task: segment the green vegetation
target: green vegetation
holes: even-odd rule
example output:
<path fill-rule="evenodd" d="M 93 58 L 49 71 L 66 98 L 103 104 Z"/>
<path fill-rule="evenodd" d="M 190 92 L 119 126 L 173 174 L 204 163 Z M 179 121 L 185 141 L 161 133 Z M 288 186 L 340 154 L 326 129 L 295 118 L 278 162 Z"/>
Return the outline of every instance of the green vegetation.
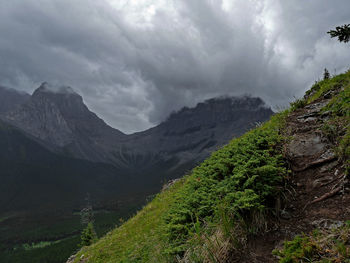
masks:
<path fill-rule="evenodd" d="M 19 247 L 14 250 L 10 250 L 2 251 L 1 256 L 1 262 L 22 263 L 31 263 L 35 262 L 46 263 L 60 263 L 65 262 L 72 252 L 73 254 L 76 247 L 79 242 L 79 236 L 74 236 L 64 240 L 60 242 L 55 242 L 47 246 L 41 247 L 28 247 L 24 248 L 24 247 L 19 248 Z"/>
<path fill-rule="evenodd" d="M 85 229 L 83 236 L 82 245 L 86 245 L 77 253 L 76 262 L 82 259 L 92 263 L 119 262 L 128 263 L 145 262 L 224 262 L 228 256 L 240 251 L 246 244 L 248 238 L 268 230 L 268 222 L 278 216 L 285 183 L 290 175 L 282 155 L 283 145 L 287 139 L 283 136 L 286 118 L 289 112 L 299 109 L 311 102 L 315 102 L 324 96 L 330 98 L 330 102 L 323 110 L 322 114 L 329 117 L 321 130 L 334 144 L 338 155 L 346 162 L 350 172 L 350 71 L 329 79 L 316 82 L 304 98 L 291 104 L 291 109 L 275 115 L 270 121 L 234 140 L 214 153 L 199 166 L 169 188 L 159 194 L 147 205 L 132 218 L 110 232 L 96 242 L 91 242 L 94 238 L 92 227 Z M 2 215 L 0 222 L 0 228 L 2 259 L 12 262 L 62 262 L 75 252 L 80 241 L 79 234 L 82 231 L 78 213 L 64 220 L 50 221 L 51 228 L 36 219 L 38 225 L 32 228 L 33 222 L 28 223 L 29 228 L 23 229 L 23 222 L 15 234 L 12 227 L 8 228 L 13 215 Z M 347 240 L 343 239 L 342 235 L 349 234 L 349 224 L 331 231 L 323 230 L 316 231 L 313 235 L 302 235 L 286 243 L 284 248 L 274 253 L 281 257 L 281 262 L 301 262 L 299 260 L 327 260 L 318 262 L 330 262 L 326 256 L 341 256 L 345 258 L 349 251 Z M 117 223 L 120 216 L 112 213 L 96 213 L 95 227 L 98 237 L 104 234 Z M 17 235 L 23 239 L 15 245 L 6 243 Z"/>
<path fill-rule="evenodd" d="M 330 34 L 331 38 L 335 38 L 334 37 L 338 38 L 338 41 L 346 43 L 349 42 L 350 38 L 350 24 L 346 24 L 342 26 L 337 26 L 335 30 L 331 30 L 328 32 L 326 33 Z"/>
<path fill-rule="evenodd" d="M 66 239 L 61 239 L 63 240 L 49 241 L 41 241 L 37 243 L 32 243 L 30 244 L 26 243 L 22 245 L 23 249 L 26 250 L 31 250 L 39 248 L 43 248 L 51 245 L 59 243 L 65 240 Z"/>
<path fill-rule="evenodd" d="M 306 102 L 309 103 L 319 98 L 323 95 L 330 91 L 348 87 L 350 83 L 350 71 L 347 72 L 342 74 L 340 74 L 331 78 L 316 82 L 315 83 L 311 88 L 311 89 L 306 92 Z"/>
<path fill-rule="evenodd" d="M 324 70 L 323 79 L 326 80 L 330 79 L 330 74 L 328 70 L 327 69 L 326 67 Z"/>
<path fill-rule="evenodd" d="M 290 110 L 275 115 L 270 121 L 234 140 L 213 154 L 199 166 L 167 190 L 162 192 L 132 218 L 90 246 L 82 248 L 77 254 L 76 263 L 81 259 L 87 262 L 196 262 L 221 262 L 244 246 L 249 236 L 265 231 L 268 227 L 268 221 L 278 215 L 285 182 L 289 175 L 282 153 L 283 142 L 288 139 L 283 137 L 283 131 L 287 114 L 317 100 L 322 96 L 332 98 L 329 104 L 323 110 L 323 114 L 331 117 L 323 128 L 335 143 L 339 156 L 345 160 L 349 160 L 349 100 L 350 72 L 317 82 L 304 97 L 292 104 Z M 281 262 L 302 262 L 293 260 L 305 260 L 312 259 L 317 255 L 325 255 L 320 252 L 325 246 L 323 237 L 334 238 L 327 241 L 329 250 L 323 250 L 330 255 L 339 254 L 345 258 L 349 251 L 347 240 L 341 238 L 344 233 L 349 234 L 349 225 L 336 229 L 340 235 L 333 236 L 323 229 L 310 236 L 302 235 L 285 244 L 285 249 L 274 252 L 281 257 Z M 324 257 L 322 262 L 333 262 Z M 338 92 L 337 96 L 332 95 Z"/>
<path fill-rule="evenodd" d="M 191 247 L 187 241 L 196 233 L 208 230 L 208 225 L 216 225 L 222 221 L 222 215 L 230 215 L 231 220 L 239 222 L 244 231 L 254 233 L 265 228 L 265 217 L 275 205 L 275 201 L 279 196 L 280 186 L 287 174 L 280 147 L 283 139 L 280 133 L 283 122 L 283 115 L 277 115 L 271 121 L 259 128 L 251 131 L 216 152 L 199 166 L 193 170 L 191 175 L 187 178 L 185 186 L 174 195 L 176 202 L 170 207 L 165 217 L 165 230 L 167 234 L 169 246 L 165 253 L 172 255 L 182 255 Z"/>
<path fill-rule="evenodd" d="M 293 111 L 294 111 L 303 107 L 307 104 L 307 101 L 304 99 L 298 99 L 296 100 L 290 104 L 290 110 Z"/>
<path fill-rule="evenodd" d="M 340 262 L 345 263 L 350 263 L 350 222 L 348 222 L 342 226 L 338 227 L 335 226 L 329 229 L 317 230 L 313 231 L 309 236 L 305 234 L 296 236 L 292 241 L 285 242 L 282 250 L 274 250 L 273 254 L 280 257 L 280 263 L 294 263 L 303 262 L 326 263 Z"/>
<path fill-rule="evenodd" d="M 69 256 L 78 250 L 78 245 L 81 241 L 79 232 L 81 231 L 80 214 L 70 216 L 68 215 L 48 217 L 44 217 L 39 215 L 30 217 L 28 215 L 12 214 L 4 217 L 3 223 L 0 223 L 0 248 L 1 262 L 22 263 L 42 262 L 55 263 L 61 263 L 66 261 Z M 122 215 L 120 212 L 110 211 L 98 211 L 94 213 L 95 221 L 95 225 L 97 236 L 102 236 L 115 227 Z M 17 227 L 11 226 L 16 224 Z M 127 216 L 125 213 L 123 216 Z"/>
<path fill-rule="evenodd" d="M 339 92 L 338 96 L 333 96 L 329 104 L 323 109 L 323 114 L 330 114 L 330 119 L 326 122 L 322 128 L 322 130 L 327 137 L 335 144 L 335 149 L 340 158 L 342 158 L 346 165 L 348 175 L 350 171 L 350 121 L 350 69 L 348 72 L 336 76 L 331 79 L 327 79 L 317 83 L 312 87 L 311 92 L 306 94 L 312 95 L 307 99 L 308 103 L 316 100 L 320 97 L 328 93 Z"/>
<path fill-rule="evenodd" d="M 88 246 L 92 244 L 97 241 L 97 235 L 94 228 L 94 214 L 92 205 L 90 203 L 90 195 L 88 194 L 86 198 L 87 206 L 82 209 L 80 213 L 81 217 L 81 223 L 86 226 L 83 230 L 81 234 L 81 241 L 79 245 L 79 247 Z"/>
<path fill-rule="evenodd" d="M 335 150 L 338 155 L 345 163 L 347 175 L 350 175 L 350 94 L 350 71 L 335 77 L 318 82 L 307 92 L 305 98 L 303 99 L 304 103 L 309 103 L 317 100 L 322 96 L 332 97 L 327 106 L 323 110 L 323 114 L 327 115 L 330 117 L 325 123 L 322 128 L 323 133 L 334 145 Z M 339 262 L 350 262 L 350 222 L 347 222 L 344 226 L 331 229 L 332 230 L 315 230 L 312 234 L 308 235 L 297 236 L 291 241 L 285 242 L 283 249 L 274 251 L 274 254 L 281 257 L 280 263 L 307 262 L 318 262 L 322 263 Z M 332 94 L 339 92 L 336 96 Z"/>
<path fill-rule="evenodd" d="M 161 252 L 163 249 L 162 245 L 165 241 L 163 235 L 162 236 L 163 231 L 161 227 L 162 223 L 162 218 L 171 204 L 175 201 L 173 197 L 174 193 L 184 186 L 184 179 L 176 183 L 168 190 L 156 196 L 154 200 L 148 204 L 148 205 L 120 227 L 115 229 L 102 238 L 96 243 L 89 247 L 83 248 L 79 253 L 78 258 L 87 256 L 87 252 L 91 262 L 164 262 Z"/>
<path fill-rule="evenodd" d="M 272 120 L 260 127 L 249 132 L 240 138 L 232 140 L 229 144 L 216 152 L 188 175 L 174 185 L 168 190 L 160 194 L 134 217 L 118 228 L 109 233 L 96 243 L 88 247 L 84 247 L 78 254 L 77 258 L 88 258 L 90 262 L 175 262 L 176 258 L 184 256 L 186 250 L 192 261 L 196 258 L 201 262 L 199 252 L 211 237 L 219 232 L 234 243 L 239 246 L 248 234 L 253 234 L 266 228 L 266 219 L 275 213 L 284 178 L 288 175 L 282 155 L 282 140 L 281 131 L 284 125 L 285 113 L 275 115 Z"/>
<path fill-rule="evenodd" d="M 335 144 L 335 150 L 340 158 L 345 162 L 348 175 L 350 172 L 350 162 L 349 158 L 350 154 L 350 69 L 347 72 L 322 81 L 316 82 L 311 89 L 307 91 L 305 97 L 293 103 L 291 109 L 294 110 L 314 101 L 318 100 L 321 96 L 325 96 L 331 98 L 330 103 L 323 109 L 323 113 L 330 116 L 329 120 L 325 122 L 322 128 L 322 132 L 329 140 Z M 335 96 L 332 96 L 337 93 L 340 93 Z"/>
<path fill-rule="evenodd" d="M 97 236 L 92 222 L 89 222 L 86 227 L 82 232 L 81 237 L 81 243 L 78 245 L 82 247 L 84 246 L 88 246 L 92 244 L 97 241 Z"/>

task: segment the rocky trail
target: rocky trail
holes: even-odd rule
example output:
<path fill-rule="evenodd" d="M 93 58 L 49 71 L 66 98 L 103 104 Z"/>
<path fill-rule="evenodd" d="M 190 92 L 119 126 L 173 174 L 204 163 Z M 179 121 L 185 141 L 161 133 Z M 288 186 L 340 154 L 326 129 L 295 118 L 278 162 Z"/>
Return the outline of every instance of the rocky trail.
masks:
<path fill-rule="evenodd" d="M 296 234 L 307 233 L 316 228 L 325 229 L 342 225 L 344 221 L 350 218 L 350 191 L 348 181 L 345 174 L 345 170 L 343 162 L 339 159 L 334 151 L 334 144 L 322 131 L 322 126 L 329 118 L 328 113 L 320 111 L 330 100 L 329 95 L 328 94 L 308 105 L 293 112 L 287 117 L 287 127 L 286 134 L 290 139 L 289 143 L 285 145 L 284 152 L 292 171 L 292 175 L 288 183 L 287 193 L 285 197 L 284 206 L 282 205 L 280 212 L 280 218 L 273 228 L 264 235 L 249 241 L 246 256 L 238 261 L 231 262 L 278 262 L 278 258 L 272 255 L 272 250 L 276 248 L 281 248 L 284 240 L 291 240 Z"/>

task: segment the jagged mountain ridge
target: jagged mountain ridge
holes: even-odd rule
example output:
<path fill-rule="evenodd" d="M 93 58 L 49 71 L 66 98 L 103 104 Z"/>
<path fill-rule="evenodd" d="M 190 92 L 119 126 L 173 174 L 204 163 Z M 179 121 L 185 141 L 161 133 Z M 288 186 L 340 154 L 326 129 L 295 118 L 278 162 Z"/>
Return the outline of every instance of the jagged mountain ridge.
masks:
<path fill-rule="evenodd" d="M 130 136 L 132 141 L 149 149 L 156 149 L 165 156 L 179 156 L 180 161 L 185 161 L 195 156 L 197 160 L 201 160 L 218 147 L 228 142 L 229 140 L 242 134 L 257 124 L 266 120 L 272 115 L 272 111 L 268 108 L 260 98 L 244 97 L 233 98 L 229 97 L 223 97 L 208 100 L 199 104 L 194 108 L 185 108 L 170 115 L 168 119 L 157 126 L 146 131 L 134 134 Z"/>
<path fill-rule="evenodd" d="M 54 86 L 44 82 L 24 104 L 5 115 L 5 120 L 18 127 L 36 138 L 40 139 L 44 145 L 50 145 L 57 148 L 58 152 L 87 160 L 110 163 L 120 168 L 147 167 L 156 166 L 166 162 L 171 162 L 174 167 L 190 162 L 201 160 L 217 147 L 226 143 L 233 137 L 239 136 L 259 122 L 267 120 L 273 112 L 264 103 L 260 98 L 244 97 L 231 98 L 227 97 L 211 99 L 199 104 L 194 108 L 185 108 L 171 115 L 168 119 L 157 126 L 148 130 L 129 135 L 125 135 L 120 131 L 109 126 L 94 113 L 90 111 L 84 103 L 82 97 L 69 87 L 63 86 Z"/>

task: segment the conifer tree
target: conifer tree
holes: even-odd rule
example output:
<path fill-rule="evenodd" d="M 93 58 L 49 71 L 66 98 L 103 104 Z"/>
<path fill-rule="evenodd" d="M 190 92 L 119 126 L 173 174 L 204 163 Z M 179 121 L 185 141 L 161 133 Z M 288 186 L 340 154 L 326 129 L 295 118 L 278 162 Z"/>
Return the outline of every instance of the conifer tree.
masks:
<path fill-rule="evenodd" d="M 335 30 L 331 30 L 326 33 L 330 34 L 331 38 L 337 37 L 340 42 L 344 42 L 345 43 L 349 42 L 350 38 L 350 24 L 346 24 L 342 26 L 337 26 Z"/>
<path fill-rule="evenodd" d="M 81 241 L 80 245 L 81 247 L 86 246 L 88 246 L 95 242 L 97 240 L 97 236 L 93 226 L 93 224 L 91 221 L 87 226 L 82 232 L 81 237 Z"/>
<path fill-rule="evenodd" d="M 327 69 L 326 67 L 324 70 L 324 75 L 323 76 L 324 80 L 329 79 L 330 78 L 330 74 L 328 70 Z"/>
<path fill-rule="evenodd" d="M 94 222 L 92 204 L 91 206 L 90 200 L 90 196 L 88 193 L 86 199 L 85 197 L 86 205 L 81 211 L 81 223 L 86 226 L 83 230 L 81 234 L 81 243 L 78 245 L 82 247 L 84 246 L 88 246 L 95 242 L 97 239 L 97 235 L 94 228 L 93 223 Z"/>

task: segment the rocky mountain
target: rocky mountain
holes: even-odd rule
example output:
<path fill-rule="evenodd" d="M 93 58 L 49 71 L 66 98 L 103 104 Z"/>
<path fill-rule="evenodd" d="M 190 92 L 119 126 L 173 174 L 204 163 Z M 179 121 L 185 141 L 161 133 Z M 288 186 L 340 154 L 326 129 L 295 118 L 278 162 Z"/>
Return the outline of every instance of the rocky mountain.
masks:
<path fill-rule="evenodd" d="M 18 107 L 30 99 L 30 95 L 26 93 L 17 91 L 18 90 L 10 89 L 0 86 L 0 115 L 4 114 L 7 112 L 15 110 Z"/>
<path fill-rule="evenodd" d="M 195 162 L 199 161 L 208 156 L 210 152 L 227 142 L 232 138 L 240 135 L 260 122 L 267 120 L 273 113 L 260 98 L 244 97 L 231 98 L 227 97 L 211 99 L 199 104 L 194 108 L 185 108 L 172 114 L 168 119 L 157 126 L 148 130 L 130 135 L 125 135 L 120 131 L 109 126 L 95 114 L 88 109 L 80 95 L 73 91 L 70 87 L 62 86 L 57 87 L 44 82 L 22 106 L 6 114 L 6 120 L 41 141 L 46 146 L 55 147 L 56 152 L 92 161 L 110 163 L 119 168 L 137 170 L 141 167 L 154 171 L 154 167 L 163 167 L 164 165 L 173 170 L 182 166 L 189 167 Z"/>
<path fill-rule="evenodd" d="M 208 156 L 211 152 L 235 137 L 239 136 L 259 123 L 267 120 L 273 113 L 260 98 L 246 97 L 222 97 L 208 100 L 199 104 L 194 108 L 184 108 L 170 115 L 167 120 L 155 127 L 145 131 L 131 135 L 128 143 L 133 145 L 132 149 L 138 149 L 141 156 L 143 151 L 149 151 L 148 155 L 157 154 L 166 159 L 172 157 L 176 157 L 180 163 L 184 163 L 193 160 L 201 161 Z"/>
<path fill-rule="evenodd" d="M 69 87 L 63 86 L 57 87 L 44 83 L 32 94 L 29 100 L 17 109 L 6 114 L 6 120 L 31 135 L 41 140 L 44 144 L 56 147 L 56 151 L 64 153 L 75 157 L 100 162 L 111 162 L 109 153 L 113 150 L 111 142 L 119 141 L 125 135 L 121 132 L 108 126 L 105 122 L 87 108 L 83 101 L 82 97 L 76 93 Z"/>

